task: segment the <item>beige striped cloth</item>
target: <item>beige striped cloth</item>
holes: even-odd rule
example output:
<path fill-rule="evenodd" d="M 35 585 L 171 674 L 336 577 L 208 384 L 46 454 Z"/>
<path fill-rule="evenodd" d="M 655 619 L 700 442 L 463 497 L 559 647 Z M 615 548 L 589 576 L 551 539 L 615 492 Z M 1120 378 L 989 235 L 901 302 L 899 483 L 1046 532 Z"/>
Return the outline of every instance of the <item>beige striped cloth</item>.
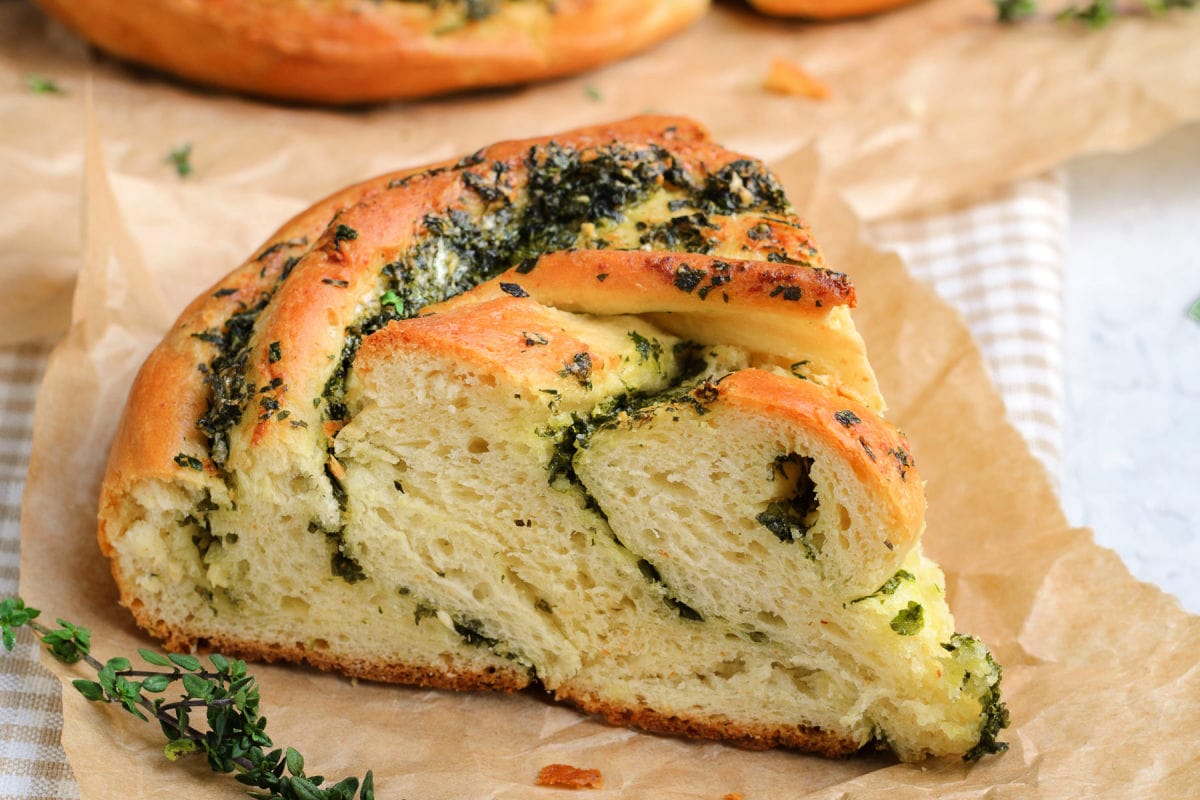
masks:
<path fill-rule="evenodd" d="M 1014 422 L 1054 476 L 1061 453 L 1062 411 L 1062 267 L 1067 205 L 1063 175 L 1054 173 L 999 189 L 965 203 L 912 218 L 877 223 L 869 230 L 880 244 L 898 249 L 916 275 L 932 283 L 941 295 L 961 311 L 979 341 Z M 24 631 L 13 654 L 0 653 L 0 800 L 55 800 L 80 796 L 59 741 L 62 720 L 59 684 L 37 664 L 32 637 Z M 18 521 L 20 497 L 29 452 L 35 392 L 50 348 L 42 343 L 0 349 L 0 597 L 16 594 L 19 565 Z"/>

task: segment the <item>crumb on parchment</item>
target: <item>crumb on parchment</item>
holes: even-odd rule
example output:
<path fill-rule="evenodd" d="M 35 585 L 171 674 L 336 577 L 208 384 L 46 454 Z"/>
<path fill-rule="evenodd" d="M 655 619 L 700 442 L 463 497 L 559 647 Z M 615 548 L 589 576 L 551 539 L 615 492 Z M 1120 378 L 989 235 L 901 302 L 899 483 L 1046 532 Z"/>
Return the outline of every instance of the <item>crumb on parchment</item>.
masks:
<path fill-rule="evenodd" d="M 595 769 L 585 769 L 563 764 L 550 764 L 542 768 L 539 772 L 536 783 L 540 786 L 573 789 L 603 789 L 603 778 L 601 772 Z"/>
<path fill-rule="evenodd" d="M 766 77 L 763 82 L 763 88 L 774 93 L 806 97 L 817 100 L 827 99 L 831 94 L 828 86 L 811 75 L 793 62 L 783 58 L 774 58 L 771 63 Z"/>

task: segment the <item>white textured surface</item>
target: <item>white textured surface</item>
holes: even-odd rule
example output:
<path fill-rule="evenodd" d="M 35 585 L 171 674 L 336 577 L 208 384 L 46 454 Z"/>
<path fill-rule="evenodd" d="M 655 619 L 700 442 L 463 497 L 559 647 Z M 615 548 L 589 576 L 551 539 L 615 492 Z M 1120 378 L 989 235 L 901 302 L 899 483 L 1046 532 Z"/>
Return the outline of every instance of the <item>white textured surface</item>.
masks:
<path fill-rule="evenodd" d="M 1200 295 L 1200 125 L 1192 125 L 1132 155 L 1091 157 L 1068 166 L 1071 209 L 1065 272 L 1065 372 L 1066 408 L 1061 482 L 1065 509 L 1072 523 L 1093 527 L 1099 544 L 1116 549 L 1137 577 L 1157 584 L 1180 598 L 1186 609 L 1200 613 L 1200 323 L 1187 317 L 1188 308 Z"/>

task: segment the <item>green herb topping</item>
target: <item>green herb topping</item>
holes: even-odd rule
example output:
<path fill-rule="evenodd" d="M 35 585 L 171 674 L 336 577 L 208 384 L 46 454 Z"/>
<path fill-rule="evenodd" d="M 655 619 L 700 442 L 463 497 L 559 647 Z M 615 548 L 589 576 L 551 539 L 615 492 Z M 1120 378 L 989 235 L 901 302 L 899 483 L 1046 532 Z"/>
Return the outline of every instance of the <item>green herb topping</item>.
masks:
<path fill-rule="evenodd" d="M 772 481 L 781 480 L 792 483 L 792 489 L 788 496 L 770 502 L 765 510 L 755 517 L 756 521 L 765 527 L 782 542 L 801 544 L 808 560 L 815 560 L 819 552 L 808 536 L 817 519 L 819 504 L 815 483 L 811 477 L 813 459 L 794 453 L 777 456 L 770 466 L 768 474 Z"/>
<path fill-rule="evenodd" d="M 915 581 L 915 576 L 906 570 L 901 569 L 885 582 L 873 593 L 852 600 L 851 603 L 858 603 L 873 598 L 893 595 L 899 587 L 902 581 L 906 581 L 911 582 Z"/>
<path fill-rule="evenodd" d="M 203 471 L 203 464 L 201 460 L 187 454 L 180 452 L 172 460 L 181 467 L 187 468 L 198 471 Z"/>
<path fill-rule="evenodd" d="M 905 609 L 898 612 L 890 622 L 891 629 L 898 634 L 905 636 L 915 635 L 921 631 L 924 625 L 924 614 L 923 607 L 915 601 L 910 601 Z"/>
<path fill-rule="evenodd" d="M 848 428 L 861 423 L 862 421 L 852 410 L 842 410 L 835 412 L 835 419 L 842 425 Z"/>

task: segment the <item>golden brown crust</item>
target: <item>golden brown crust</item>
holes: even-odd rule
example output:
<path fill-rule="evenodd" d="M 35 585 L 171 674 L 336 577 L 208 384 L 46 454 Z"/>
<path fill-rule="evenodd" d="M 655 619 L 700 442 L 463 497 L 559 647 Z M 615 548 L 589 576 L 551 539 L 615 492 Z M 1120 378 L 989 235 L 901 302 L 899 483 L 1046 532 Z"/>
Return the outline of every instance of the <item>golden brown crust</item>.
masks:
<path fill-rule="evenodd" d="M 341 673 L 349 677 L 430 688 L 460 691 L 486 690 L 512 692 L 528 688 L 533 682 L 528 672 L 516 666 L 478 670 L 456 663 L 453 654 L 445 654 L 445 660 L 435 664 L 422 664 L 383 662 L 346 656 L 318 647 L 307 646 L 303 643 L 279 644 L 262 643 L 225 635 L 199 635 L 171 625 L 148 614 L 140 602 L 135 600 L 127 605 L 138 625 L 161 641 L 169 652 L 207 651 L 254 661 L 304 663 L 324 671 Z"/>
<path fill-rule="evenodd" d="M 911 3 L 914 0 L 749 0 L 752 6 L 763 13 L 779 16 L 802 17 L 813 19 L 836 19 L 869 15 L 878 13 Z"/>
<path fill-rule="evenodd" d="M 650 732 L 724 741 L 746 749 L 761 750 L 782 747 L 802 750 L 833 758 L 846 756 L 860 749 L 860 744 L 848 737 L 837 735 L 815 727 L 800 725 L 787 726 L 757 725 L 720 719 L 693 717 L 662 713 L 643 706 L 633 707 L 619 706 L 605 701 L 590 693 L 578 693 L 567 690 L 556 692 L 556 699 L 567 701 L 584 711 L 599 716 L 614 725 L 637 727 Z"/>
<path fill-rule="evenodd" d="M 615 60 L 645 48 L 687 26 L 705 12 L 709 0 L 659 0 L 651 5 L 637 0 L 558 0 L 553 4 L 531 0 L 500 0 L 495 13 L 477 21 L 466 20 L 462 6 L 389 0 L 157 0 L 37 0 L 45 9 L 106 51 L 197 82 L 274 98 L 332 104 L 347 104 L 422 97 L 476 87 L 508 85 L 567 74 Z"/>

